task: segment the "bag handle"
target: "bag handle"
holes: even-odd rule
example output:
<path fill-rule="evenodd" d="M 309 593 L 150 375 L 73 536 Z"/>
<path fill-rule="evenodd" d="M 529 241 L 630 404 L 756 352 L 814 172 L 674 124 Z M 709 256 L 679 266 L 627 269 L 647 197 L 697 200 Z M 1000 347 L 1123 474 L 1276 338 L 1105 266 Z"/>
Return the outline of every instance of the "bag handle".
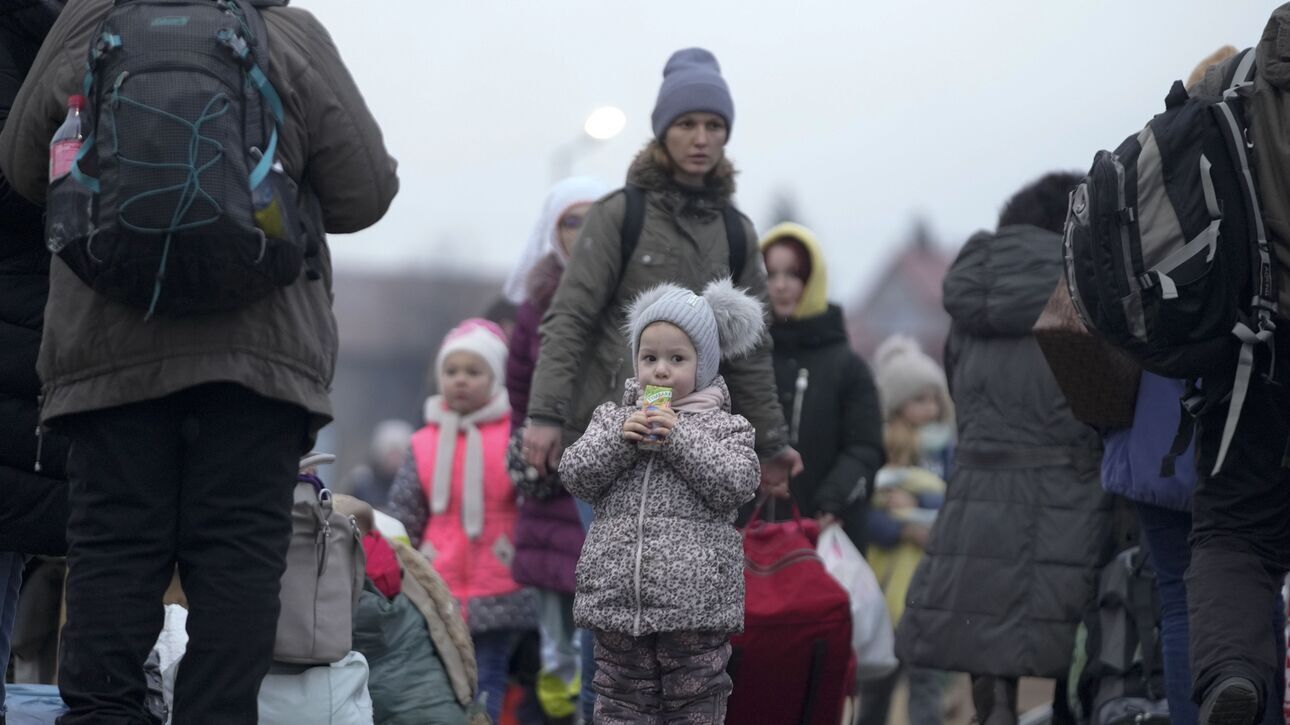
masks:
<path fill-rule="evenodd" d="M 773 498 L 768 494 L 760 497 L 748 521 L 745 525 L 743 530 L 746 538 L 748 532 L 754 529 L 757 525 L 762 523 L 761 514 L 764 505 Z M 802 521 L 800 510 L 795 500 L 790 498 L 791 509 L 793 520 L 802 534 L 806 536 L 806 531 Z"/>

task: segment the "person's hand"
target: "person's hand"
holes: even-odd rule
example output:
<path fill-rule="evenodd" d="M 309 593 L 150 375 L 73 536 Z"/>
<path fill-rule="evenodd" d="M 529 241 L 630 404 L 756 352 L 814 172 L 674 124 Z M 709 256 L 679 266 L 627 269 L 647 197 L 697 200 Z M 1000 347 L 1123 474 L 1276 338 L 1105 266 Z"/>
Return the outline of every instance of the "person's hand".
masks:
<path fill-rule="evenodd" d="M 916 497 L 911 493 L 903 489 L 897 488 L 890 488 L 883 491 L 885 495 L 881 505 L 890 510 L 912 509 L 919 507 L 919 503 Z"/>
<path fill-rule="evenodd" d="M 521 444 L 521 452 L 526 463 L 537 471 L 539 475 L 544 477 L 557 471 L 562 451 L 562 431 L 561 426 L 534 422 L 527 426 L 524 431 Z"/>
<path fill-rule="evenodd" d="M 678 420 L 675 412 L 668 408 L 654 408 L 646 411 L 649 433 L 660 441 L 666 441 L 676 426 Z"/>
<path fill-rule="evenodd" d="M 832 526 L 842 524 L 839 518 L 833 514 L 825 512 L 818 514 L 816 518 L 821 531 L 822 531 Z"/>
<path fill-rule="evenodd" d="M 626 441 L 640 442 L 649 432 L 649 426 L 646 414 L 643 410 L 638 410 L 630 415 L 625 421 L 622 431 L 622 436 Z"/>
<path fill-rule="evenodd" d="M 911 543 L 921 549 L 926 549 L 930 535 L 930 529 L 924 525 L 913 523 L 908 523 L 901 527 L 901 540 L 907 543 Z"/>
<path fill-rule="evenodd" d="M 783 499 L 789 498 L 789 481 L 804 470 L 800 455 L 795 449 L 790 447 L 784 449 L 774 458 L 763 461 L 761 465 L 761 483 L 758 491 L 764 495 L 768 495 Z"/>
<path fill-rule="evenodd" d="M 773 460 L 788 469 L 788 474 L 789 478 L 793 478 L 801 474 L 804 470 L 804 465 L 800 453 L 791 447 L 788 447 Z"/>

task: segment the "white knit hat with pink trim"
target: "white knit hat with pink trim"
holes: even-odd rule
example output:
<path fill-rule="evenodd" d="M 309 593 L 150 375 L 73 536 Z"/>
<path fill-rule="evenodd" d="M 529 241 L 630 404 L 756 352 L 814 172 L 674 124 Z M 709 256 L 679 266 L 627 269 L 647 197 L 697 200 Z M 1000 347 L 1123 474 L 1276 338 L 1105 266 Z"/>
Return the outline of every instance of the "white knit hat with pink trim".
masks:
<path fill-rule="evenodd" d="M 496 395 L 503 387 L 505 380 L 505 371 L 508 349 L 504 332 L 496 323 L 480 318 L 472 318 L 464 321 L 447 334 L 436 357 L 436 375 L 442 375 L 444 361 L 448 355 L 462 350 L 476 354 L 485 361 L 493 375 L 490 395 Z"/>

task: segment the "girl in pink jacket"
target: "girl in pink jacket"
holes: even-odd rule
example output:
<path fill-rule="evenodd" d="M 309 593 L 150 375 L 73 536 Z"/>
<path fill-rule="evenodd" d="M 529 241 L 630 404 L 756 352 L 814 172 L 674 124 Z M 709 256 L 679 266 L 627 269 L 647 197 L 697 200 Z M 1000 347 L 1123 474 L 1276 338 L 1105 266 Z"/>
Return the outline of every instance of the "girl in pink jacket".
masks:
<path fill-rule="evenodd" d="M 461 604 L 476 650 L 480 697 L 494 723 L 500 713 L 510 657 L 522 632 L 536 626 L 536 604 L 530 591 L 516 584 L 511 574 L 515 522 L 518 512 L 515 493 L 504 462 L 510 431 L 510 409 L 503 383 L 507 351 L 504 333 L 492 322 L 471 318 L 448 333 L 435 360 L 440 393 L 426 400 L 424 415 L 427 424 L 413 435 L 410 454 L 391 489 L 390 512 L 406 526 L 411 542 L 428 558 Z"/>

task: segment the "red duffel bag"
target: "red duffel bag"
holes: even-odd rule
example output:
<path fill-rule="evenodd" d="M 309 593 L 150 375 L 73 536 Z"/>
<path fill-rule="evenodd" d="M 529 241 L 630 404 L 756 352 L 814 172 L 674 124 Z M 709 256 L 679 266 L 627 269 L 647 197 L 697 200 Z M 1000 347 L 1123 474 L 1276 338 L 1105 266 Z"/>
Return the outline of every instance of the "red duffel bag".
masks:
<path fill-rule="evenodd" d="M 727 722 L 772 725 L 839 725 L 845 700 L 851 693 L 854 676 L 854 656 L 850 646 L 852 625 L 848 593 L 828 574 L 815 548 L 819 528 L 813 520 L 803 521 L 794 504 L 793 520 L 775 524 L 761 521 L 759 504 L 744 530 L 746 604 L 744 632 L 732 639 L 733 651 L 728 670 L 735 684 L 729 700 Z"/>

